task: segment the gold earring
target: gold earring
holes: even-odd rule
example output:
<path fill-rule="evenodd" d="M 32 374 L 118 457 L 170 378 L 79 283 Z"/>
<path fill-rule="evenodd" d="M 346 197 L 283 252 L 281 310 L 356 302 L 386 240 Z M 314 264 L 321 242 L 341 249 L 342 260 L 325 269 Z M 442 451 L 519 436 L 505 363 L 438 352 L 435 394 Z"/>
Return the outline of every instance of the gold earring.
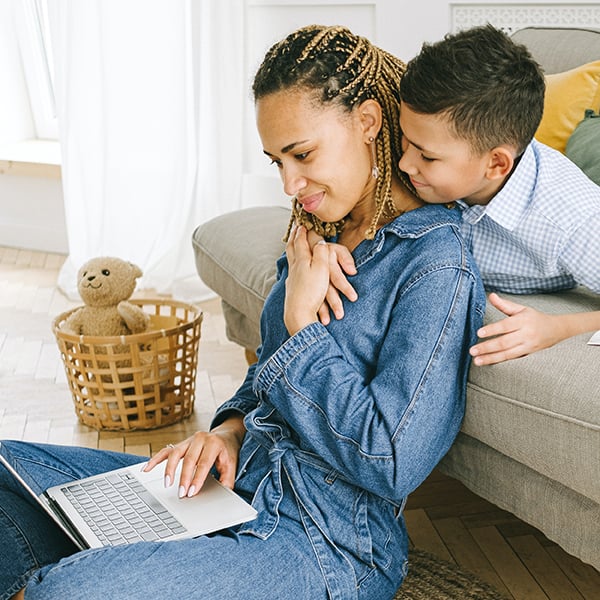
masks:
<path fill-rule="evenodd" d="M 374 180 L 379 177 L 379 170 L 377 165 L 376 148 L 374 142 L 375 138 L 369 136 L 369 144 L 371 148 L 372 167 L 371 174 Z"/>

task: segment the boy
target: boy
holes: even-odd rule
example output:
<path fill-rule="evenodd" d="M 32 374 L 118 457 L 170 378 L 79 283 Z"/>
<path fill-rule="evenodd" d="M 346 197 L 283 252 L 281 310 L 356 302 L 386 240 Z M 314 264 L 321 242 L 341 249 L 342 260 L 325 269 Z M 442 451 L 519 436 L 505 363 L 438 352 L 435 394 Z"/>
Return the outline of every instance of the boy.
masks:
<path fill-rule="evenodd" d="M 488 25 L 449 35 L 435 44 L 424 44 L 419 54 L 409 62 L 400 85 L 401 105 L 400 118 L 404 153 L 399 165 L 423 200 L 432 203 L 457 202 L 463 211 L 463 232 L 470 245 L 488 291 L 524 294 L 559 291 L 581 284 L 600 295 L 600 188 L 565 156 L 533 139 L 542 117 L 545 86 L 543 72 L 524 46 L 516 44 L 500 30 Z M 545 314 L 491 293 L 488 300 L 508 317 L 479 329 L 478 336 L 488 339 L 471 347 L 475 365 L 492 364 L 527 355 L 575 335 L 600 329 L 600 311 L 554 315 Z M 352 300 L 357 296 L 342 274 L 354 274 L 352 257 L 336 253 L 341 270 L 332 266 L 331 285 Z M 338 319 L 343 316 L 342 303 L 334 290 L 327 296 L 328 306 L 320 312 L 321 321 L 328 322 L 330 308 Z"/>
<path fill-rule="evenodd" d="M 463 211 L 463 229 L 488 290 L 517 294 L 549 292 L 572 288 L 581 284 L 600 294 L 600 189 L 564 155 L 532 139 L 542 117 L 545 84 L 542 71 L 526 49 L 489 24 L 448 36 L 434 44 L 424 44 L 420 53 L 409 62 L 401 83 L 401 125 L 404 153 L 399 165 L 423 200 L 432 203 L 458 202 Z M 479 338 L 492 338 L 471 347 L 475 365 L 491 364 L 523 356 L 575 335 L 600 329 L 600 311 L 574 314 L 549 315 L 499 297 L 493 292 L 488 300 L 508 317 L 479 330 Z"/>

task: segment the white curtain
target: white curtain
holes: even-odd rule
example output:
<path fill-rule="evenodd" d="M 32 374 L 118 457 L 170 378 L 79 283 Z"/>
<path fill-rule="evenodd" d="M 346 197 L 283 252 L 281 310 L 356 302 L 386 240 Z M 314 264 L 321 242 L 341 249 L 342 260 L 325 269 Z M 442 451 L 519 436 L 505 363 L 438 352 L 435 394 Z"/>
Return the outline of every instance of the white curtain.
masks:
<path fill-rule="evenodd" d="M 69 255 L 59 277 L 59 286 L 69 297 L 76 298 L 76 271 L 87 259 L 106 254 L 134 261 L 144 272 L 137 289 L 149 288 L 185 299 L 196 299 L 206 292 L 195 272 L 191 242 L 192 230 L 203 221 L 239 206 L 242 163 L 242 114 L 247 91 L 243 75 L 243 2 L 234 0 L 48 0 L 55 65 L 55 79 Z"/>

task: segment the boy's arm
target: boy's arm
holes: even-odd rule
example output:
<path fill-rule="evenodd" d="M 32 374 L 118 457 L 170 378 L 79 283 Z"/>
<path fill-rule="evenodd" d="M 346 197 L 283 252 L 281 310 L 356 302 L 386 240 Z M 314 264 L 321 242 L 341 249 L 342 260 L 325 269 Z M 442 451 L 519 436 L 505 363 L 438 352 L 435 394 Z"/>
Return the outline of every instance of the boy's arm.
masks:
<path fill-rule="evenodd" d="M 547 314 L 526 306 L 501 298 L 493 292 L 489 297 L 489 302 L 508 317 L 482 327 L 478 332 L 479 338 L 491 338 L 474 345 L 470 350 L 474 364 L 479 366 L 493 364 L 521 357 L 551 346 L 570 337 L 583 333 L 600 330 L 600 311 L 581 313 Z"/>

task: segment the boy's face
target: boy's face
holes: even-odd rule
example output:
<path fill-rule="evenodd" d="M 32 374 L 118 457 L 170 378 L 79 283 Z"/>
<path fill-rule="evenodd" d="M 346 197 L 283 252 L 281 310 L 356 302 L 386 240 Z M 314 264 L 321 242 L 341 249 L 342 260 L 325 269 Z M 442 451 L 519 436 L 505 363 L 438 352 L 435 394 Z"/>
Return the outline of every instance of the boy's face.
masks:
<path fill-rule="evenodd" d="M 490 165 L 493 158 L 491 152 L 480 155 L 474 154 L 468 142 L 455 136 L 450 129 L 447 116 L 442 114 L 421 114 L 413 111 L 403 102 L 400 113 L 400 124 L 403 134 L 402 145 L 403 155 L 399 163 L 399 168 L 408 175 L 419 195 L 425 202 L 434 204 L 451 202 L 462 199 L 469 204 L 486 204 L 500 188 L 504 180 L 490 177 Z"/>

